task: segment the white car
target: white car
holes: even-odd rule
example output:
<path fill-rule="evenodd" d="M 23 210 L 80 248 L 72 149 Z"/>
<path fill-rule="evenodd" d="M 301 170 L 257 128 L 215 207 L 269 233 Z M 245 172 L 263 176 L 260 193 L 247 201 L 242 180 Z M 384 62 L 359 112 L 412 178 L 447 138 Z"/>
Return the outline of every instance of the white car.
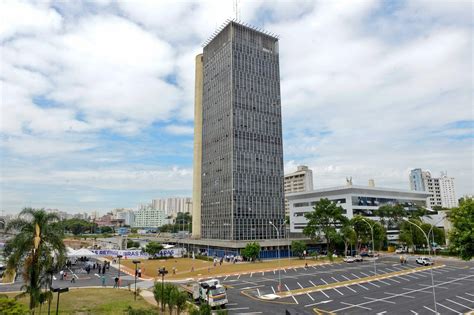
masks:
<path fill-rule="evenodd" d="M 350 256 L 346 256 L 343 260 L 343 261 L 348 263 L 352 263 L 356 261 L 355 258 Z"/>
<path fill-rule="evenodd" d="M 435 264 L 434 263 L 431 259 L 432 258 L 424 257 L 419 257 L 416 259 L 416 263 L 422 265 L 426 266 L 431 265 Z"/>
<path fill-rule="evenodd" d="M 395 251 L 396 254 L 406 253 L 407 251 L 403 248 L 397 248 Z"/>

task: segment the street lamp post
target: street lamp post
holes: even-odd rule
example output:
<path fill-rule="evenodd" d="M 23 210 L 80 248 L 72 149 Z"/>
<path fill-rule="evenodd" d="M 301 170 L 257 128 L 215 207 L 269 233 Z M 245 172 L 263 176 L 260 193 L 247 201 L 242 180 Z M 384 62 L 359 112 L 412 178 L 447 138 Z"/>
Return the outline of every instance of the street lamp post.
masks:
<path fill-rule="evenodd" d="M 138 260 L 133 260 L 133 264 L 135 264 L 135 272 L 134 285 L 135 287 L 134 298 L 136 302 L 137 294 L 137 282 L 138 268 L 138 264 L 139 264 L 142 262 Z"/>
<path fill-rule="evenodd" d="M 162 268 L 158 270 L 159 274 L 162 278 L 161 298 L 161 304 L 162 312 L 164 312 L 164 278 L 165 276 L 168 272 L 169 271 L 164 268 L 166 267 L 162 267 Z"/>
<path fill-rule="evenodd" d="M 434 309 L 436 314 L 438 314 L 437 309 L 436 297 L 435 290 L 433 272 L 433 266 L 432 264 L 430 270 L 431 276 L 432 288 L 434 304 Z M 407 218 L 403 218 L 403 220 L 413 225 L 421 231 L 425 237 L 427 242 L 428 250 L 428 254 L 431 255 L 430 252 L 430 244 L 429 239 L 427 235 L 421 227 L 416 224 L 412 222 L 408 219 Z"/>
<path fill-rule="evenodd" d="M 279 267 L 278 271 L 279 281 L 278 290 L 280 293 L 281 289 L 281 266 L 280 251 L 280 247 L 278 243 L 278 267 Z M 272 221 L 269 221 L 269 225 L 270 223 L 275 229 L 277 233 L 277 239 L 279 242 L 280 236 L 279 238 L 280 234 L 278 228 L 274 225 Z"/>
<path fill-rule="evenodd" d="M 60 293 L 68 292 L 69 290 L 69 288 L 68 287 L 64 288 L 59 288 L 59 287 L 57 288 L 51 288 L 53 292 L 57 292 L 58 294 L 57 300 L 56 315 L 60 314 L 59 313 L 59 303 Z"/>
<path fill-rule="evenodd" d="M 119 264 L 118 273 L 118 278 L 120 279 L 121 262 L 121 257 L 122 259 L 123 255 L 119 255 L 121 254 L 117 255 L 118 260 Z"/>
<path fill-rule="evenodd" d="M 376 264 L 375 250 L 374 243 L 374 234 L 372 225 L 366 220 L 363 217 L 362 220 L 363 221 L 368 224 L 371 230 L 372 242 L 373 261 L 374 263 L 374 274 L 377 275 Z"/>
<path fill-rule="evenodd" d="M 207 252 L 207 257 L 209 261 L 210 247 L 211 237 L 209 237 Z M 215 223 L 213 220 L 211 223 L 211 225 L 212 227 Z"/>
<path fill-rule="evenodd" d="M 432 234 L 432 244 L 436 243 L 435 242 L 434 235 L 434 229 L 438 223 L 439 223 L 445 219 L 444 217 L 442 218 L 433 224 L 428 232 L 428 238 L 431 232 Z M 433 255 L 436 256 L 436 251 L 437 250 L 433 249 Z"/>

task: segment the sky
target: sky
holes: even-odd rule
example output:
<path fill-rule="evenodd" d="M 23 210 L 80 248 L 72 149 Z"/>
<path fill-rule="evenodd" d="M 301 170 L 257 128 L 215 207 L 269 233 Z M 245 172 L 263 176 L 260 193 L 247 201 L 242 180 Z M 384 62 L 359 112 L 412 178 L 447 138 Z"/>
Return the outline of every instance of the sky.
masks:
<path fill-rule="evenodd" d="M 170 196 L 191 196 L 192 185 L 194 69 L 194 56 L 202 51 L 201 45 L 226 19 L 236 17 L 233 1 L 28 1 L 0 0 L 1 85 L 0 154 L 0 210 L 13 213 L 25 207 L 55 208 L 70 212 L 98 210 L 105 211 L 120 207 L 134 208 L 155 198 Z M 413 168 L 429 169 L 436 177 L 442 170 L 454 177 L 457 196 L 473 193 L 474 114 L 473 110 L 473 10 L 471 1 L 327 1 L 259 1 L 239 0 L 239 19 L 279 35 L 285 172 L 294 171 L 301 163 L 313 169 L 315 188 L 344 185 L 346 177 L 352 177 L 355 185 L 366 185 L 371 177 L 378 186 L 409 189 L 408 173 Z"/>

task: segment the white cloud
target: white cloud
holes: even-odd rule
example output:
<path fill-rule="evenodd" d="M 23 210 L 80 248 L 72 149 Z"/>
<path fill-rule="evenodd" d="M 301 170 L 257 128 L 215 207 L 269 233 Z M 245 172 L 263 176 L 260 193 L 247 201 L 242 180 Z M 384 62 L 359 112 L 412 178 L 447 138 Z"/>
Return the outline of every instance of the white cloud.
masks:
<path fill-rule="evenodd" d="M 189 126 L 177 125 L 169 125 L 165 127 L 165 131 L 171 134 L 176 135 L 190 135 L 194 134 L 194 128 Z"/>
<path fill-rule="evenodd" d="M 149 126 L 161 126 L 158 135 L 192 135 L 194 87 L 194 57 L 202 50 L 200 46 L 226 18 L 233 17 L 232 1 L 208 1 L 194 2 L 158 1 L 79 2 L 0 2 L 2 55 L 0 76 L 2 87 L 1 121 L 2 151 L 11 155 L 2 173 L 8 172 L 3 179 L 2 193 L 31 198 L 26 192 L 14 194 L 8 183 L 37 183 L 37 178 L 45 179 L 46 186 L 61 183 L 83 193 L 86 187 L 98 190 L 114 191 L 155 189 L 161 191 L 191 189 L 191 163 L 192 147 L 187 140 L 177 149 L 160 137 L 160 152 L 173 161 L 155 160 L 157 152 L 148 148 L 156 146 L 155 135 L 142 134 Z M 415 1 L 399 3 L 391 9 L 379 1 L 352 1 L 294 2 L 269 0 L 240 2 L 241 18 L 280 35 L 280 59 L 286 171 L 294 170 L 296 165 L 307 164 L 314 169 L 316 187 L 344 184 L 345 176 L 352 176 L 355 183 L 365 184 L 369 178 L 375 178 L 377 185 L 408 188 L 407 173 L 414 167 L 429 168 L 436 172 L 444 170 L 455 177 L 458 194 L 473 192 L 472 138 L 458 139 L 473 133 L 468 127 L 446 129 L 453 122 L 474 119 L 472 109 L 472 3 L 468 1 L 449 2 Z M 169 167 L 177 156 L 190 159 L 173 169 Z M 39 105 L 38 96 L 53 103 Z M 97 197 L 96 191 L 87 191 L 86 196 Z M 136 165 L 139 159 L 147 160 L 146 165 Z M 104 135 L 119 139 L 108 140 Z"/>

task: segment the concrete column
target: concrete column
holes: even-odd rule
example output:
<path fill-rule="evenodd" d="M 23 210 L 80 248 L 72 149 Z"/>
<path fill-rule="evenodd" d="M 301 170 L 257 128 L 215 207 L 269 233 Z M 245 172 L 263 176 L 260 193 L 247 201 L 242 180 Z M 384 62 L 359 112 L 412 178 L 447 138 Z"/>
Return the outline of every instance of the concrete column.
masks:
<path fill-rule="evenodd" d="M 193 192 L 192 203 L 193 207 L 192 212 L 192 238 L 201 238 L 201 178 L 202 156 L 202 105 L 203 83 L 203 54 L 196 55 L 195 85 L 195 100 L 194 123 L 194 148 L 193 171 Z"/>

